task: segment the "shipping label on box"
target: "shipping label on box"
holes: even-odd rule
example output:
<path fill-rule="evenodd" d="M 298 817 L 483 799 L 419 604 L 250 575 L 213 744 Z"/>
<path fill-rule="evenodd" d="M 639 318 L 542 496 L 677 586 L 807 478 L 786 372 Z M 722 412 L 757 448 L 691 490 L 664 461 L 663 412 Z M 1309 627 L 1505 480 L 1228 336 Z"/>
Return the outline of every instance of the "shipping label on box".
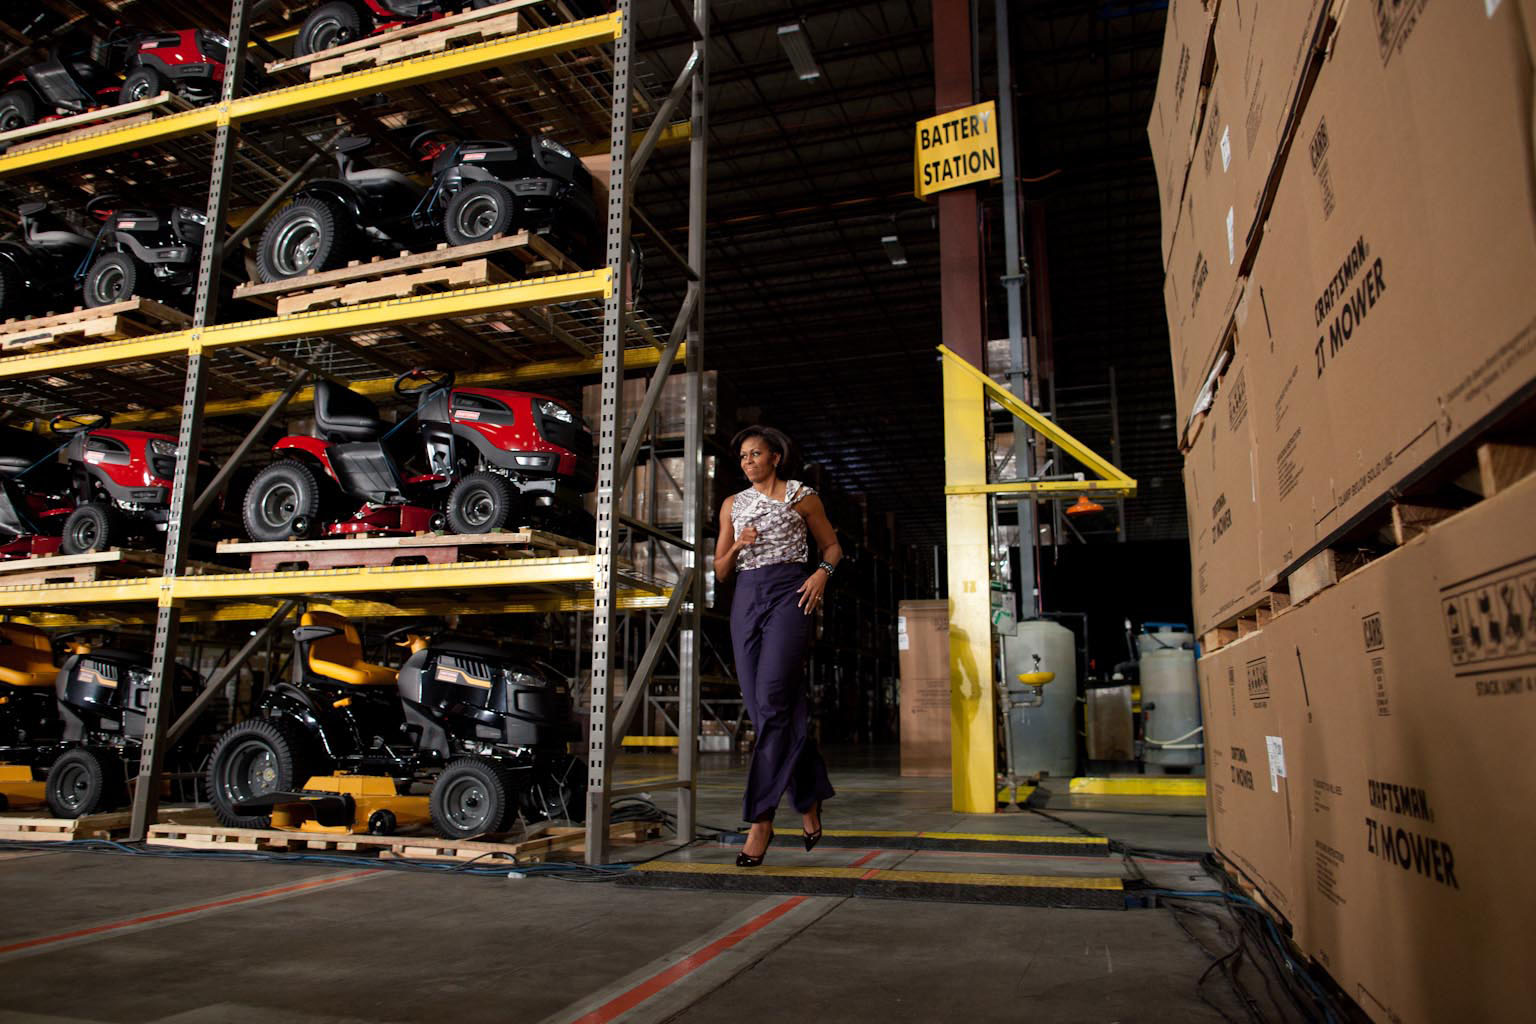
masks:
<path fill-rule="evenodd" d="M 1306 681 L 1306 712 L 1281 721 L 1289 768 L 1306 803 L 1301 828 L 1306 857 L 1299 942 L 1373 1018 L 1394 1021 L 1520 1019 L 1536 1004 L 1536 974 L 1528 970 L 1536 880 L 1518 866 L 1519 854 L 1536 848 L 1536 779 L 1528 755 L 1536 715 L 1536 477 L 1466 511 L 1277 618 L 1264 629 L 1275 666 Z"/>
<path fill-rule="evenodd" d="M 1274 399 L 1270 414 L 1257 418 L 1266 573 L 1281 573 L 1398 483 L 1489 418 L 1536 380 L 1536 200 L 1532 191 L 1530 63 L 1512 4 L 1489 16 L 1479 5 L 1405 4 L 1413 18 L 1387 17 L 1372 5 L 1349 5 L 1299 122 L 1295 156 L 1288 162 L 1248 286 L 1249 327 L 1266 335 L 1259 368 Z"/>

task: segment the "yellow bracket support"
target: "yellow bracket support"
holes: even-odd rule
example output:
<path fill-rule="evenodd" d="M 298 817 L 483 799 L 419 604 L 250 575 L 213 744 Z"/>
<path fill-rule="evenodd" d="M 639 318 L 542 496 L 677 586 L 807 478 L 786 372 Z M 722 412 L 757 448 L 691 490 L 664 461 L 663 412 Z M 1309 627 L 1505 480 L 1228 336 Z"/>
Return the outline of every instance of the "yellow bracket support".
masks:
<path fill-rule="evenodd" d="M 1136 495 L 1137 482 L 1058 425 L 1024 402 L 945 346 L 940 345 L 946 375 L 952 371 L 965 375 L 980 387 L 983 396 L 998 402 L 1010 413 L 1099 477 L 1099 480 L 1011 481 L 988 484 L 984 478 L 963 482 L 949 480 L 946 487 L 946 494 L 1017 494 L 1036 493 L 1049 498 L 1074 496 L 1085 493 L 1127 497 Z"/>
<path fill-rule="evenodd" d="M 1136 481 L 996 383 L 942 344 L 946 469 L 946 526 L 950 631 L 952 807 L 960 813 L 993 813 L 997 799 L 990 574 L 989 494 L 1030 493 L 1049 498 L 1090 492 L 1134 496 Z M 1094 481 L 1021 481 L 989 484 L 985 399 L 997 400 L 1004 408 L 1101 478 Z"/>

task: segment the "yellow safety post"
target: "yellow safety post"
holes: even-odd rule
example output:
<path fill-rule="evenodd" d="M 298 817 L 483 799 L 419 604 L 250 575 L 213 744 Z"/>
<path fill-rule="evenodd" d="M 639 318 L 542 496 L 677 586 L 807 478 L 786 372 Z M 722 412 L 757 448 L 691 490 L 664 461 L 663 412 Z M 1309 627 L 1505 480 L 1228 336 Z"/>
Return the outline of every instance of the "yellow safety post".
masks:
<path fill-rule="evenodd" d="M 984 389 L 961 360 L 946 351 L 943 364 L 950 659 L 951 711 L 952 807 L 962 813 L 990 813 L 995 810 L 996 764 L 992 657 L 988 497 L 982 492 L 955 493 L 956 486 L 986 487 L 987 477 Z"/>

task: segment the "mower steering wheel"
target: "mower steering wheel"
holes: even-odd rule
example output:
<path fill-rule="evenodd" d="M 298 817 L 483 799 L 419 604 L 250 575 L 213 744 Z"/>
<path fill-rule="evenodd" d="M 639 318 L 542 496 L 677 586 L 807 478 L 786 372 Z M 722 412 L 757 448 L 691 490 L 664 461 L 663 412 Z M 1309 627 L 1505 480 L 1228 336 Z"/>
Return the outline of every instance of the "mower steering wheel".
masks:
<path fill-rule="evenodd" d="M 415 397 L 422 398 L 431 393 L 451 388 L 455 379 L 454 371 L 438 371 L 419 368 L 415 368 L 400 375 L 394 383 L 394 391 L 396 395 L 405 398 Z"/>
<path fill-rule="evenodd" d="M 413 641 L 418 639 L 429 643 L 435 637 L 445 631 L 445 627 L 438 623 L 416 622 L 399 627 L 384 634 L 385 640 L 396 647 L 411 648 L 411 654 L 418 650 Z"/>
<path fill-rule="evenodd" d="M 110 427 L 111 417 L 109 413 L 85 411 L 54 415 L 49 422 L 50 432 L 63 436 L 72 436 L 83 432 Z"/>
<path fill-rule="evenodd" d="M 440 129 L 428 129 L 414 136 L 408 146 L 408 151 L 416 155 L 423 162 L 430 162 L 459 142 L 458 136 Z"/>
<path fill-rule="evenodd" d="M 117 638 L 115 633 L 101 627 L 89 627 L 52 634 L 50 638 L 53 655 L 56 661 L 70 654 L 84 653 L 90 649 L 90 645 L 81 645 L 71 642 L 80 637 L 98 637 L 108 644 Z"/>
<path fill-rule="evenodd" d="M 104 193 L 94 197 L 85 206 L 84 211 L 88 216 L 98 221 L 106 221 L 114 215 L 121 204 L 123 197 L 112 193 Z"/>

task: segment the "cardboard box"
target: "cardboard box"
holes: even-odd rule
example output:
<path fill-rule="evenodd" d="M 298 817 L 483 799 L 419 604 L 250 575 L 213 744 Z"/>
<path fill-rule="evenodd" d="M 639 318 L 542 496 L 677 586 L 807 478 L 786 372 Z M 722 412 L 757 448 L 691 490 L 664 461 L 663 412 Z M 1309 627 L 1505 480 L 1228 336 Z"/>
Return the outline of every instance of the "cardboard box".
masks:
<path fill-rule="evenodd" d="M 1236 176 L 1232 183 L 1233 247 L 1240 252 L 1249 248 L 1262 222 L 1267 186 L 1286 152 L 1296 112 L 1304 99 L 1314 61 L 1326 33 L 1334 0 L 1287 0 L 1281 3 L 1233 3 L 1224 7 L 1214 31 L 1215 68 L 1213 78 L 1224 91 L 1225 101 L 1218 145 L 1223 152 L 1231 151 Z"/>
<path fill-rule="evenodd" d="M 1286 167 L 1245 294 L 1248 330 L 1269 407 L 1256 414 L 1264 571 L 1271 578 L 1283 574 L 1398 485 L 1501 412 L 1536 380 L 1536 199 L 1533 195 L 1531 65 L 1515 5 L 1506 2 L 1489 17 L 1483 5 L 1410 3 L 1395 5 L 1348 4 L 1299 122 L 1295 156 Z"/>
<path fill-rule="evenodd" d="M 729 436 L 735 429 L 735 403 L 733 393 L 728 384 L 722 384 L 717 371 L 704 371 L 701 385 L 704 413 L 704 433 L 706 437 Z M 686 389 L 687 373 L 677 372 L 668 377 L 657 405 L 653 433 L 655 437 L 683 438 L 687 419 Z M 651 378 L 647 376 L 625 377 L 622 386 L 624 414 L 622 432 L 627 433 L 633 425 L 635 414 L 644 399 Z M 601 397 L 601 384 L 592 384 L 584 387 L 582 409 L 584 418 L 592 425 L 598 422 Z"/>
<path fill-rule="evenodd" d="M 1157 86 L 1147 130 L 1158 184 L 1162 218 L 1162 242 L 1160 251 L 1167 265 L 1205 94 L 1215 0 L 1171 0 L 1167 5 L 1166 24 Z"/>
<path fill-rule="evenodd" d="M 1527 1019 L 1536 1001 L 1536 973 L 1530 969 L 1536 884 L 1524 861 L 1536 845 L 1536 776 L 1528 755 L 1536 722 L 1536 476 L 1446 521 L 1276 619 L 1259 634 L 1268 642 L 1270 687 L 1304 686 L 1302 703 L 1280 709 L 1294 813 L 1300 812 L 1304 876 L 1297 941 L 1374 1019 L 1393 1022 Z"/>
<path fill-rule="evenodd" d="M 1197 635 L 1213 628 L 1257 602 L 1261 590 L 1260 547 L 1260 513 L 1257 501 L 1256 462 L 1252 431 L 1253 377 L 1246 345 L 1236 344 L 1216 381 L 1213 404 L 1201 423 L 1183 465 L 1192 565 L 1192 599 Z"/>
<path fill-rule="evenodd" d="M 1273 649 L 1266 629 L 1203 656 L 1197 663 L 1201 694 L 1207 766 L 1207 827 L 1209 841 L 1280 916 L 1301 931 L 1303 866 L 1302 859 L 1301 819 L 1305 808 L 1305 792 L 1296 783 L 1284 725 L 1295 716 L 1291 708 L 1300 701 L 1299 690 L 1276 685 L 1270 665 L 1284 653 Z"/>
<path fill-rule="evenodd" d="M 897 638 L 900 679 L 900 762 L 902 776 L 938 777 L 951 775 L 951 723 L 949 632 L 949 602 L 944 600 L 930 601 L 902 601 L 898 607 Z"/>
<path fill-rule="evenodd" d="M 1230 112 L 1233 106 L 1226 94 L 1229 85 L 1218 79 L 1211 87 L 1197 149 L 1182 202 L 1179 225 L 1170 251 L 1164 282 L 1165 311 L 1168 319 L 1174 375 L 1176 414 L 1181 425 L 1187 419 L 1241 294 L 1239 271 L 1243 252 L 1232 233 L 1238 180 L 1245 174 L 1241 162 L 1224 142 L 1230 132 Z"/>

